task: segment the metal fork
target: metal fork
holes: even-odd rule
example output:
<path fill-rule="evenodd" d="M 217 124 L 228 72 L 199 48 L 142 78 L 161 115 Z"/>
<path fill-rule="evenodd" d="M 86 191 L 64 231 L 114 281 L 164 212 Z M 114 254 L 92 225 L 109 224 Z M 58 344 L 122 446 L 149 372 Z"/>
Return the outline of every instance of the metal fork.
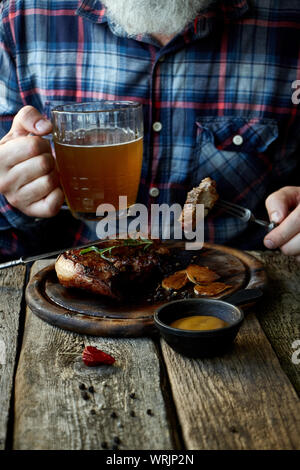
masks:
<path fill-rule="evenodd" d="M 278 224 L 274 222 L 270 222 L 259 219 L 256 218 L 251 211 L 251 210 L 230 202 L 219 199 L 215 204 L 216 208 L 223 210 L 229 214 L 240 219 L 245 222 L 253 222 L 265 227 L 266 227 L 269 232 L 278 226 Z"/>

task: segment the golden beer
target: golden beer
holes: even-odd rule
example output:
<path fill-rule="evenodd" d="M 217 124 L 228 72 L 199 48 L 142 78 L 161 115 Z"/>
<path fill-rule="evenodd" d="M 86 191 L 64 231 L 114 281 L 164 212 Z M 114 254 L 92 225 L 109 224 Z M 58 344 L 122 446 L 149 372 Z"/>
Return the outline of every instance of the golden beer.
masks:
<path fill-rule="evenodd" d="M 80 217 L 95 218 L 97 208 L 101 203 L 112 204 L 118 211 L 119 195 L 127 196 L 127 207 L 135 203 L 137 195 L 141 173 L 143 149 L 143 139 L 140 138 L 131 142 L 111 145 L 89 146 L 81 146 L 67 145 L 55 142 L 56 161 L 62 185 L 68 205 L 73 213 Z"/>

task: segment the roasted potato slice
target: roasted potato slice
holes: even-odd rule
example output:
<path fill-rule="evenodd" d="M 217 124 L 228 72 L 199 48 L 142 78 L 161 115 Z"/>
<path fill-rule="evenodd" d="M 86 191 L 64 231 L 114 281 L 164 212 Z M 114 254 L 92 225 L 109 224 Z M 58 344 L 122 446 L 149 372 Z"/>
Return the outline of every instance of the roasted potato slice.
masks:
<path fill-rule="evenodd" d="M 196 284 L 194 287 L 194 293 L 197 295 L 206 296 L 211 297 L 219 294 L 232 287 L 232 286 L 219 282 L 214 282 L 206 285 L 202 285 Z"/>
<path fill-rule="evenodd" d="M 187 276 L 190 281 L 195 284 L 208 284 L 220 278 L 219 277 L 215 272 L 204 266 L 200 266 L 195 264 L 190 264 L 186 269 Z"/>
<path fill-rule="evenodd" d="M 162 287 L 166 289 L 167 290 L 175 290 L 175 291 L 179 290 L 187 284 L 188 280 L 187 275 L 185 270 L 180 270 L 182 271 L 178 271 L 164 279 L 163 279 L 162 283 Z"/>

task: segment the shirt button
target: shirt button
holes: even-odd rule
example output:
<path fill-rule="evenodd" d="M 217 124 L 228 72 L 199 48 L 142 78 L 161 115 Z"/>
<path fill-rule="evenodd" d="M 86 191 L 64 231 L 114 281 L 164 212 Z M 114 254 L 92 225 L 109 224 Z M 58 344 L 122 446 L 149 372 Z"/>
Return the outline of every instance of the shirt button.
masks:
<path fill-rule="evenodd" d="M 153 130 L 156 132 L 160 132 L 162 129 L 162 123 L 157 121 L 158 122 L 154 122 L 152 128 L 153 126 Z"/>
<path fill-rule="evenodd" d="M 238 146 L 242 145 L 244 140 L 242 139 L 244 138 L 240 135 L 235 135 L 233 138 L 233 143 Z"/>
<path fill-rule="evenodd" d="M 158 196 L 160 192 L 158 188 L 156 187 L 152 187 L 149 191 L 149 195 L 152 197 L 158 197 Z"/>

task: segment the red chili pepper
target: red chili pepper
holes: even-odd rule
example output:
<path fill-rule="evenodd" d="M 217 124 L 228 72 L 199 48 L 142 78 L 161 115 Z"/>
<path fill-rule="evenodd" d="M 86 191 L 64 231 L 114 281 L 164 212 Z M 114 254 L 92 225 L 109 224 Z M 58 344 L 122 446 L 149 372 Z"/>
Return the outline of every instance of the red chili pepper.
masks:
<path fill-rule="evenodd" d="M 88 366 L 97 366 L 102 364 L 106 364 L 110 365 L 114 363 L 115 362 L 115 358 L 96 348 L 97 347 L 90 346 L 86 346 L 82 354 L 82 358 L 84 363 Z"/>

